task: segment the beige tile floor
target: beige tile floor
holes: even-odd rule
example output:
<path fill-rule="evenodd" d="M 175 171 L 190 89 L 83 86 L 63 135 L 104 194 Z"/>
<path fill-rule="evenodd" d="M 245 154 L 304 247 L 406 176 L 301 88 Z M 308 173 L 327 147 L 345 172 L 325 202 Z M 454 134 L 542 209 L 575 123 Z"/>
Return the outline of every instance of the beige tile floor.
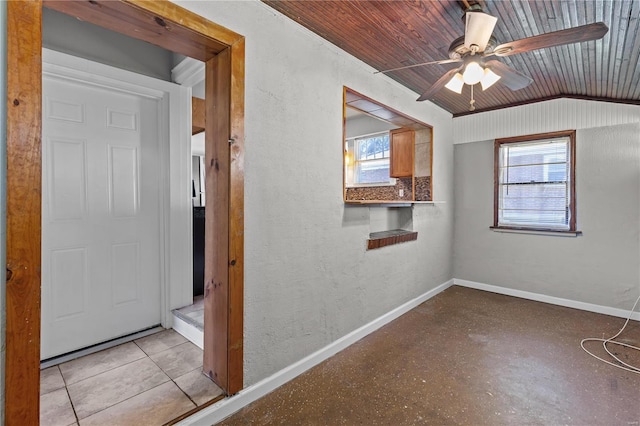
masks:
<path fill-rule="evenodd" d="M 201 373 L 202 365 L 202 350 L 171 329 L 45 369 L 41 371 L 40 425 L 161 425 L 194 408 L 222 395 L 222 390 Z"/>

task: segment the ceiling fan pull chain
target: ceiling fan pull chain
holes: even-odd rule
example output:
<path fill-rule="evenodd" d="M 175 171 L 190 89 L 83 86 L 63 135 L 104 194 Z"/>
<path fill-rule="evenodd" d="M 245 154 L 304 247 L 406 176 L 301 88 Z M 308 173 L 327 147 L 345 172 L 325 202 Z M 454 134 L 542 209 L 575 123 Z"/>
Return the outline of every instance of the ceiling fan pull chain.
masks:
<path fill-rule="evenodd" d="M 473 111 L 475 110 L 474 89 L 474 85 L 472 85 L 470 86 L 471 90 L 471 97 L 469 111 Z"/>

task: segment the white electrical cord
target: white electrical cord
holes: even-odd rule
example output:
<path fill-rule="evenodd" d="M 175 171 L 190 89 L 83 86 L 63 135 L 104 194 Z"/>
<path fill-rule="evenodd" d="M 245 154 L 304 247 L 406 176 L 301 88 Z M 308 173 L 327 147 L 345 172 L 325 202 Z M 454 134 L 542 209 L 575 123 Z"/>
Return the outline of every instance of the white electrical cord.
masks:
<path fill-rule="evenodd" d="M 584 351 L 593 357 L 603 362 L 613 366 L 633 373 L 640 374 L 640 367 L 638 367 L 625 363 L 607 349 L 607 344 L 613 344 L 629 348 L 640 351 L 639 347 L 634 346 L 613 340 L 622 334 L 630 320 L 636 307 L 640 301 L 640 296 L 636 300 L 622 328 L 613 336 L 607 339 L 591 338 L 586 338 L 581 341 L 581 346 Z M 620 364 L 615 363 L 602 358 L 594 354 L 585 348 L 584 343 L 588 341 L 596 341 L 601 342 L 605 351 Z"/>

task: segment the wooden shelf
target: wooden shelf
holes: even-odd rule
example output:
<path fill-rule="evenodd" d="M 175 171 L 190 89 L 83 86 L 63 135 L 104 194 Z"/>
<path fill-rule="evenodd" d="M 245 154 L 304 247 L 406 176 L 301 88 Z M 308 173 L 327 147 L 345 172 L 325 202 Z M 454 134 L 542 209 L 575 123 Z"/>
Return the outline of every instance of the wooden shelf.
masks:
<path fill-rule="evenodd" d="M 409 200 L 405 201 L 401 200 L 349 200 L 344 203 L 348 205 L 359 205 L 374 206 L 379 205 L 377 206 L 392 207 L 409 207 L 413 202 Z"/>
<path fill-rule="evenodd" d="M 417 240 L 418 232 L 399 229 L 394 230 L 371 233 L 367 242 L 368 242 L 367 249 L 370 250 L 384 247 L 410 241 Z"/>

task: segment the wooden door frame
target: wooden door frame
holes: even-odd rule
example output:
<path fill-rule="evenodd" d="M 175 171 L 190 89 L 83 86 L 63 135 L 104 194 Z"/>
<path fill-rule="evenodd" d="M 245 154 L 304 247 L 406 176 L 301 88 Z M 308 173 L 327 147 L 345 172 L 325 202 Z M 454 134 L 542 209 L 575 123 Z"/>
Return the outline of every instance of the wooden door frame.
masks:
<path fill-rule="evenodd" d="M 242 389 L 243 379 L 244 157 L 244 37 L 167 1 L 124 0 L 70 1 L 45 1 L 45 6 L 184 55 L 206 62 L 206 135 L 205 150 L 209 185 L 205 188 L 207 200 L 217 200 L 212 209 L 207 207 L 205 248 L 205 327 L 204 370 L 230 395 Z M 43 0 L 21 0 L 7 2 L 7 238 L 5 406 L 5 424 L 39 424 L 41 208 L 42 33 L 41 29 Z"/>

